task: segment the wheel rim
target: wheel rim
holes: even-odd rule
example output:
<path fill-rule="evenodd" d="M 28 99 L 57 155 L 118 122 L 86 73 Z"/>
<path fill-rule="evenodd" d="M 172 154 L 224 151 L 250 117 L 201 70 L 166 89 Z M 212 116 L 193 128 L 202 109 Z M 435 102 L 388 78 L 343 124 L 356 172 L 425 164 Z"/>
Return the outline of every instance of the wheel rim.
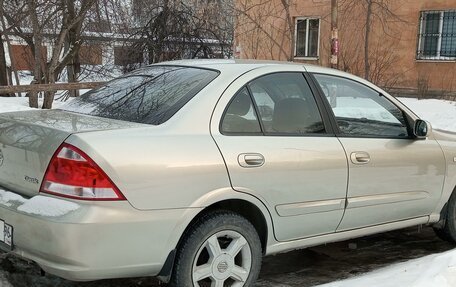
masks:
<path fill-rule="evenodd" d="M 239 287 L 243 286 L 249 276 L 252 265 L 252 258 L 251 249 L 246 239 L 238 232 L 228 230 L 216 233 L 211 236 L 202 244 L 197 253 L 193 264 L 192 275 L 193 285 L 199 287 L 222 287 L 226 286 Z"/>

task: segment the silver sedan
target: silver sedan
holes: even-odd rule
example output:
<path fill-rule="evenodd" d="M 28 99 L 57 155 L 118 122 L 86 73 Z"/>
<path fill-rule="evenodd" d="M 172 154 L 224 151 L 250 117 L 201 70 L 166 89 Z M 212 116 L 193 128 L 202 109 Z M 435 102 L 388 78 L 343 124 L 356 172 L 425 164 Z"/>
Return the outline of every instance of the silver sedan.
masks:
<path fill-rule="evenodd" d="M 173 286 L 253 286 L 260 270 L 262 256 L 415 225 L 433 225 L 438 235 L 447 241 L 456 242 L 456 134 L 434 130 L 399 101 L 371 83 L 347 73 L 315 66 L 277 62 L 245 62 L 229 60 L 183 61 L 163 63 L 137 70 L 69 102 L 60 110 L 38 110 L 0 114 L 0 248 L 36 262 L 45 271 L 67 279 L 80 281 L 137 276 L 156 276 Z"/>

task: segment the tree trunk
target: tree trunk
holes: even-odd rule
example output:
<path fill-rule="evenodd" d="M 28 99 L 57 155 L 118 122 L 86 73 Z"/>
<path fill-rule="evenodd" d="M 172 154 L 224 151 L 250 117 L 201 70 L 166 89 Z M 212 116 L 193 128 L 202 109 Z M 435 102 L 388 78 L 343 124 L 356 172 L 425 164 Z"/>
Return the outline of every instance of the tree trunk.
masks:
<path fill-rule="evenodd" d="M 8 76 L 9 84 L 11 84 L 12 86 L 11 72 L 13 73 L 16 81 L 16 85 L 20 85 L 20 80 L 13 58 L 13 52 L 10 39 L 7 33 L 4 33 L 5 42 L 6 42 L 9 54 L 11 66 L 9 70 L 8 68 Z M 6 21 L 4 15 L 4 9 L 3 4 L 4 6 L 4 0 L 0 0 L 0 19 L 3 31 L 7 31 L 7 26 Z M 19 93 L 18 94 L 21 98 L 22 94 L 23 93 Z"/>
<path fill-rule="evenodd" d="M 80 71 L 80 62 L 78 53 L 76 53 L 70 64 L 66 66 L 68 82 L 70 83 L 73 82 L 77 82 L 78 80 L 79 75 Z M 79 90 L 70 90 L 69 92 L 69 96 L 72 97 L 78 97 L 79 95 Z M 65 51 L 69 49 L 70 43 L 66 43 Z"/>
<path fill-rule="evenodd" d="M 74 55 L 71 60 L 69 65 L 66 66 L 67 72 L 68 82 L 77 82 L 80 72 L 80 60 L 79 55 L 80 45 L 80 34 L 82 26 L 82 21 L 81 21 L 73 27 L 69 29 L 64 49 L 65 53 L 68 53 L 70 49 L 75 49 Z M 67 8 L 68 10 L 68 16 L 72 19 L 76 17 L 75 12 L 74 5 L 74 1 L 72 6 L 69 4 Z M 79 96 L 79 90 L 70 90 L 69 93 L 70 97 L 75 97 Z"/>
<path fill-rule="evenodd" d="M 37 84 L 42 82 L 41 66 L 42 62 L 41 58 L 42 36 L 39 30 L 40 29 L 38 19 L 36 13 L 30 13 L 31 22 L 32 22 L 33 37 L 34 43 L 32 51 L 34 54 L 34 72 L 33 70 L 34 78 L 33 83 Z M 33 108 L 38 108 L 38 94 L 35 92 L 31 92 L 29 95 L 29 106 Z M 36 4 L 34 0 L 29 0 L 29 6 L 32 11 L 36 11 Z"/>
<path fill-rule="evenodd" d="M 51 91 L 47 92 L 45 92 L 44 99 L 42 107 L 42 109 L 52 109 L 52 105 L 54 100 L 55 92 Z"/>
<path fill-rule="evenodd" d="M 8 36 L 9 35 L 5 35 L 5 38 L 7 45 L 10 58 L 11 66 L 10 68 L 11 70 L 8 75 L 11 75 L 11 71 L 15 78 L 16 85 L 20 85 L 20 79 L 15 64 L 13 60 L 13 51 L 11 46 L 11 42 Z M 19 97 L 22 97 L 22 93 L 18 93 Z M 10 81 L 12 82 L 11 78 Z"/>
<path fill-rule="evenodd" d="M 366 80 L 369 80 L 370 74 L 369 50 L 369 44 L 371 28 L 372 16 L 372 0 L 366 0 L 367 2 L 366 24 L 365 29 L 365 35 L 364 56 L 364 76 Z"/>
<path fill-rule="evenodd" d="M 5 52 L 3 42 L 2 35 L 0 35 L 0 85 L 5 86 L 9 85 L 8 84 L 8 74 L 7 70 Z M 15 95 L 9 94 L 1 94 L 0 96 L 4 97 L 8 97 L 13 96 Z"/>
<path fill-rule="evenodd" d="M 42 106 L 42 109 L 52 109 L 52 105 L 54 100 L 55 92 L 56 91 L 48 91 L 44 92 L 44 98 Z M 47 75 L 49 85 L 50 84 L 55 84 L 56 80 L 56 74 L 53 73 L 52 67 L 48 68 L 50 69 Z"/>
<path fill-rule="evenodd" d="M 0 35 L 0 85 L 5 86 L 9 85 L 8 80 L 8 71 L 6 63 L 6 59 L 4 47 L 3 42 L 3 32 Z M 0 96 L 5 97 L 12 96 L 9 94 L 0 94 Z M 3 1 L 0 1 L 0 5 L 2 5 L 0 8 L 1 9 L 3 10 Z M 3 13 L 0 13 L 0 16 L 3 17 Z M 6 30 L 4 26 L 2 30 L 2 31 Z"/>
<path fill-rule="evenodd" d="M 290 11 L 290 0 L 282 0 L 281 2 L 285 11 L 286 22 L 288 27 L 289 28 L 284 31 L 284 34 L 288 34 L 289 38 L 292 44 L 289 53 L 286 57 L 288 61 L 292 61 L 294 57 L 294 44 L 295 46 L 294 39 L 294 25 Z M 287 32 L 288 29 L 288 33 Z"/>

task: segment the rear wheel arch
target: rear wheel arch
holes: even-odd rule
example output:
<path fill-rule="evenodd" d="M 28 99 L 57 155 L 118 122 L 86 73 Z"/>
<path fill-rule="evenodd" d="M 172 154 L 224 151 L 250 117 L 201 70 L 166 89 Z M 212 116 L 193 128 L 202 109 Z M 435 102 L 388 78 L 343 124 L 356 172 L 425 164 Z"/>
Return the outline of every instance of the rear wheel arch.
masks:
<path fill-rule="evenodd" d="M 265 214 L 258 206 L 248 200 L 240 199 L 225 199 L 207 206 L 196 215 L 192 219 L 182 233 L 175 248 L 170 252 L 162 269 L 158 275 L 158 278 L 165 283 L 169 282 L 173 269 L 176 252 L 180 247 L 192 228 L 197 223 L 199 219 L 212 213 L 223 211 L 235 213 L 247 219 L 254 227 L 260 239 L 262 253 L 265 254 L 268 241 L 269 229 L 268 222 L 266 217 L 270 214 Z"/>
<path fill-rule="evenodd" d="M 255 228 L 261 241 L 262 245 L 262 250 L 265 254 L 267 244 L 269 228 L 266 218 L 261 209 L 251 202 L 246 200 L 240 199 L 227 199 L 212 204 L 208 206 L 198 213 L 190 222 L 182 234 L 176 247 L 177 249 L 182 241 L 182 240 L 195 223 L 199 220 L 198 219 L 207 214 L 218 211 L 230 211 L 240 215 L 250 221 Z"/>

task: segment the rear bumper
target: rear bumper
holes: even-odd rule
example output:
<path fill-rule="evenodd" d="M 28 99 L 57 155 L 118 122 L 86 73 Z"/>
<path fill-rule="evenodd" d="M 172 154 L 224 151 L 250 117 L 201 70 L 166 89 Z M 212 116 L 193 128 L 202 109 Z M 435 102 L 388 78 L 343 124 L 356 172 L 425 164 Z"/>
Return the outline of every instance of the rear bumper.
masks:
<path fill-rule="evenodd" d="M 111 278 L 146 276 L 154 276 L 159 273 L 170 251 L 174 249 L 185 227 L 187 221 L 199 212 L 199 209 L 182 209 L 147 211 L 140 211 L 134 208 L 127 202 L 98 202 L 94 203 L 76 202 L 78 208 L 66 211 L 61 209 L 58 217 L 45 211 L 53 206 L 39 206 L 39 208 L 21 208 L 25 202 L 3 201 L 0 194 L 0 219 L 13 226 L 13 253 L 25 258 L 36 262 L 45 271 L 63 278 L 76 281 L 84 281 Z M 59 200 L 65 205 L 69 201 L 60 199 L 51 198 L 52 201 Z"/>

